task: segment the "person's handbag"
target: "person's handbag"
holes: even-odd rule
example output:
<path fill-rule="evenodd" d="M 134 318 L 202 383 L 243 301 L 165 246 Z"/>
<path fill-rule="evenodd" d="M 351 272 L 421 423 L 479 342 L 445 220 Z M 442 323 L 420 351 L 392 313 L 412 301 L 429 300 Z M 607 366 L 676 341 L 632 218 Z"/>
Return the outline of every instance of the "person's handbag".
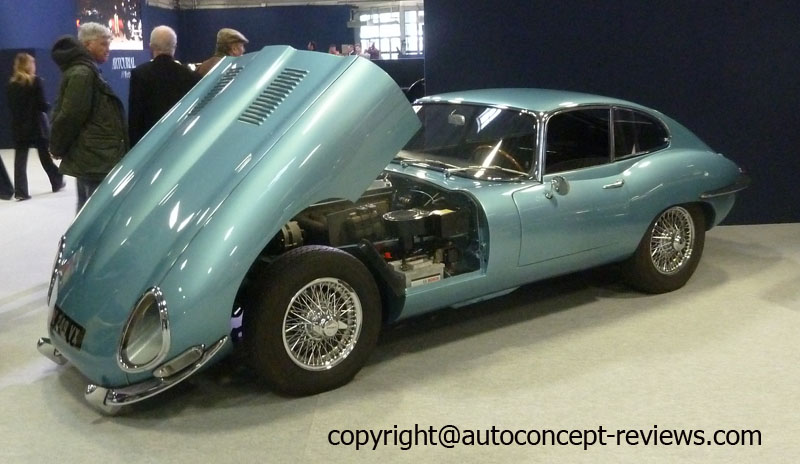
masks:
<path fill-rule="evenodd" d="M 47 112 L 41 111 L 38 116 L 39 118 L 39 122 L 40 134 L 43 139 L 49 140 L 50 136 L 51 128 L 50 122 Z"/>

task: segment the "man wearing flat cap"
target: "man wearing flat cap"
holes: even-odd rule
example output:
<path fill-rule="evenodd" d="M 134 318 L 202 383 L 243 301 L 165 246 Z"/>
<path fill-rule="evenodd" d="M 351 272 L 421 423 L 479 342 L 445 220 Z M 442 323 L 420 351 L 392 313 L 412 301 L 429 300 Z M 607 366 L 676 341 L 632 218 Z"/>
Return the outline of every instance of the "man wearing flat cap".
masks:
<path fill-rule="evenodd" d="M 225 56 L 241 56 L 245 50 L 245 45 L 249 42 L 243 34 L 236 30 L 228 28 L 223 28 L 218 31 L 216 41 L 216 47 L 214 55 L 199 65 L 196 69 L 197 74 L 202 77 L 206 74 Z"/>

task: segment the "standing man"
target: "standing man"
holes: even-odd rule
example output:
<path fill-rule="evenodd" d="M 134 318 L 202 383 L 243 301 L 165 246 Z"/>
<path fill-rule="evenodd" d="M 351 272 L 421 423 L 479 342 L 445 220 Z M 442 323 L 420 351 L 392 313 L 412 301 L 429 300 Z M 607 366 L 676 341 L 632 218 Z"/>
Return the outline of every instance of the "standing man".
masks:
<path fill-rule="evenodd" d="M 175 32 L 172 28 L 163 25 L 154 28 L 150 36 L 150 47 L 153 57 L 151 61 L 138 66 L 131 72 L 129 98 L 129 134 L 131 146 L 135 145 L 160 118 L 199 81 L 199 76 L 194 73 L 174 59 L 174 55 L 177 44 L 177 37 Z"/>
<path fill-rule="evenodd" d="M 241 56 L 245 51 L 245 44 L 250 43 L 243 34 L 233 29 L 227 28 L 223 28 L 218 31 L 216 41 L 216 47 L 214 55 L 202 63 L 197 67 L 196 71 L 201 77 L 208 73 L 224 56 Z"/>
<path fill-rule="evenodd" d="M 104 178 L 126 153 L 129 147 L 122 103 L 101 75 L 97 65 L 105 62 L 108 58 L 112 34 L 108 28 L 100 24 L 89 22 L 79 27 L 77 40 L 69 35 L 57 40 L 52 49 L 52 57 L 63 73 L 58 96 L 54 106 L 50 145 L 50 152 L 54 158 L 61 159 L 60 172 L 77 178 L 77 207 L 79 211 Z"/>

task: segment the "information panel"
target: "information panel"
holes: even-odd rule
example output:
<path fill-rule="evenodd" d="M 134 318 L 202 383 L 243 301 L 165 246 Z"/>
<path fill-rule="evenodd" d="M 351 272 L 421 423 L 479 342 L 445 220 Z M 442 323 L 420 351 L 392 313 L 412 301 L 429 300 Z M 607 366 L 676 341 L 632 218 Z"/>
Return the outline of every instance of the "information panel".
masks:
<path fill-rule="evenodd" d="M 143 50 L 143 45 L 141 13 L 141 0 L 77 0 L 78 10 L 76 16 L 76 26 L 89 22 L 96 22 L 106 25 L 111 29 L 113 37 L 111 44 L 111 50 Z"/>

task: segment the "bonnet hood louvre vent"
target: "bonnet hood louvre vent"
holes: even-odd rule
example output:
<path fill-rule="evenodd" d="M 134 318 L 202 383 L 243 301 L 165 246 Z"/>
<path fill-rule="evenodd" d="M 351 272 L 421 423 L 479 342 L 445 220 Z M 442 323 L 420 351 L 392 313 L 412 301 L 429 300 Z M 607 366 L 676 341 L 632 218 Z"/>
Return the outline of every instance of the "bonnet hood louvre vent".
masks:
<path fill-rule="evenodd" d="M 213 99 L 226 88 L 226 87 L 244 68 L 240 66 L 233 66 L 224 72 L 217 83 L 214 86 L 199 102 L 190 112 L 188 116 L 192 116 L 198 113 Z"/>
<path fill-rule="evenodd" d="M 242 114 L 239 118 L 239 121 L 251 124 L 258 125 L 263 124 L 266 120 L 288 96 L 293 91 L 308 72 L 308 71 L 289 68 L 286 68 L 277 76 L 273 80 L 259 95 Z"/>

